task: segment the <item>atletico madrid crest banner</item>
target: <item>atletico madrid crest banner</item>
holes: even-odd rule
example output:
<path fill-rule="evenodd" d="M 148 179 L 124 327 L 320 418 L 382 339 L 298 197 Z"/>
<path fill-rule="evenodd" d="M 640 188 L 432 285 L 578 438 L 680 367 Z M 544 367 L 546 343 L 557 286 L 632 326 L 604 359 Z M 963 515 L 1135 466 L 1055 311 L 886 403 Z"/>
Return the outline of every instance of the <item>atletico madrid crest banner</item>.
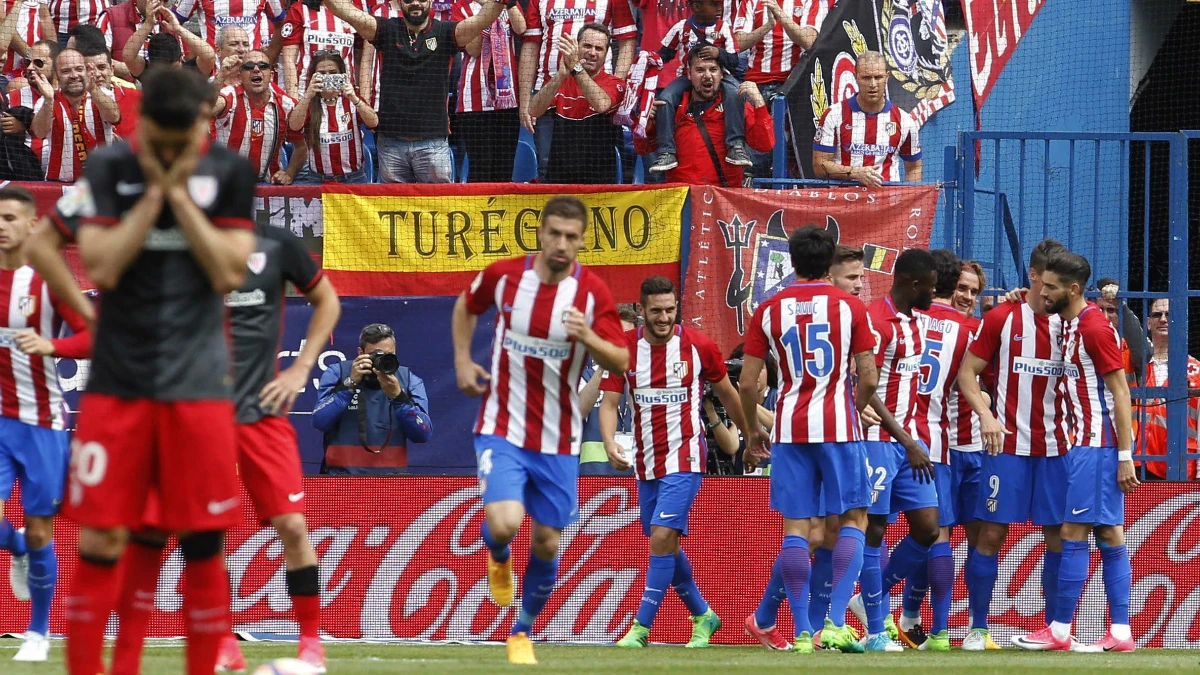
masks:
<path fill-rule="evenodd" d="M 686 321 L 712 338 L 726 355 L 740 342 L 755 307 L 795 280 L 787 243 L 789 233 L 808 223 L 829 229 L 840 244 L 863 247 L 865 272 L 862 297 L 866 303 L 888 291 L 896 258 L 905 248 L 928 248 L 938 197 L 937 186 L 896 186 L 876 189 L 823 187 L 749 191 L 708 187 L 693 187 L 690 255 L 684 286 L 683 310 Z"/>

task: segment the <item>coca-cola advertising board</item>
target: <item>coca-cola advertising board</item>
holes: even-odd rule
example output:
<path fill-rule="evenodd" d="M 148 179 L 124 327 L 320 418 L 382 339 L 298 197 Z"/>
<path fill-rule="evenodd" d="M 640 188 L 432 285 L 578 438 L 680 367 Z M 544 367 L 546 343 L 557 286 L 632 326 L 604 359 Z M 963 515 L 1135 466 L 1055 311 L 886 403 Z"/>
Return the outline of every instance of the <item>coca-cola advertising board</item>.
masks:
<path fill-rule="evenodd" d="M 319 553 L 323 598 L 322 630 L 335 637 L 478 641 L 506 638 L 519 598 L 510 608 L 497 608 L 487 595 L 486 552 L 478 536 L 482 513 L 475 481 L 464 477 L 403 477 L 399 478 L 305 478 L 309 524 Z M 642 592 L 647 545 L 638 522 L 636 483 L 632 478 L 581 478 L 579 521 L 562 533 L 559 584 L 535 627 L 534 639 L 602 643 L 617 640 L 633 621 Z M 1132 629 L 1140 646 L 1200 647 L 1200 484 L 1154 483 L 1141 486 L 1127 501 L 1127 541 L 1133 566 Z M 738 625 L 756 606 L 781 540 L 781 519 L 767 508 L 768 481 L 757 478 L 706 478 L 692 512 L 691 535 L 683 542 L 702 592 L 725 623 L 713 641 L 728 644 L 750 644 Z M 227 549 L 237 630 L 294 635 L 296 629 L 286 591 L 283 550 L 272 529 L 257 526 L 248 508 L 245 523 L 230 533 Z M 1003 643 L 1012 632 L 1035 630 L 1043 625 L 1040 582 L 1041 534 L 1034 527 L 1014 527 L 1000 557 L 1000 574 L 992 606 L 991 628 Z M 182 635 L 182 557 L 177 549 L 168 553 L 157 591 L 152 636 Z M 1093 552 L 1091 572 L 1078 613 L 1076 635 L 1085 642 L 1099 638 L 1107 626 L 1099 555 Z M 78 529 L 64 521 L 55 529 L 61 568 L 52 617 L 52 632 L 64 631 L 63 598 L 72 581 Z M 682 603 L 668 594 L 654 627 L 655 641 L 683 643 L 692 630 Z M 21 632 L 28 621 L 28 604 L 17 602 L 6 584 L 0 585 L 0 631 Z M 966 591 L 960 576 L 966 549 L 960 533 L 953 543 L 959 570 L 950 624 L 957 639 L 967 621 Z M 528 559 L 528 527 L 513 545 L 518 575 Z M 792 630 L 786 603 L 779 616 L 782 631 Z M 1 556 L 0 579 L 7 576 L 8 556 Z M 903 530 L 893 527 L 888 538 L 894 543 Z"/>

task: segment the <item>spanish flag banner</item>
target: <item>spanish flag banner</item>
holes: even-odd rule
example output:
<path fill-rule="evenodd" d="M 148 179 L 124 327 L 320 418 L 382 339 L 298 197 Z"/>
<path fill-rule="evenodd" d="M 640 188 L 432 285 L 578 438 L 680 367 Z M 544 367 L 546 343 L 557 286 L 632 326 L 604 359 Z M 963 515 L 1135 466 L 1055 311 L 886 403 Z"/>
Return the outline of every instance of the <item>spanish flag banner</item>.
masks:
<path fill-rule="evenodd" d="M 354 186 L 327 184 L 323 186 L 324 268 L 341 295 L 377 296 L 388 295 L 411 296 L 458 295 L 490 262 L 537 253 L 541 209 L 550 198 L 567 193 L 584 201 L 589 217 L 579 260 L 603 277 L 618 302 L 635 302 L 642 279 L 661 274 L 679 283 L 683 210 L 689 192 L 686 186 L 557 186 L 510 184 L 387 185 Z"/>

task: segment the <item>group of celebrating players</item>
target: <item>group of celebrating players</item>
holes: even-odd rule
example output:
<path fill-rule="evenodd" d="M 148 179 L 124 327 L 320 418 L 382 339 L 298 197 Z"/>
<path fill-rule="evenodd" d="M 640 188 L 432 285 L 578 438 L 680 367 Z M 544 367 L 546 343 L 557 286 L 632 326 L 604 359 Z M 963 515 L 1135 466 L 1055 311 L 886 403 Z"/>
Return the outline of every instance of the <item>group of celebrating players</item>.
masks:
<path fill-rule="evenodd" d="M 582 416 L 575 393 L 587 358 L 605 370 L 599 425 L 611 463 L 636 469 L 642 526 L 650 544 L 645 589 L 634 623 L 617 646 L 643 649 L 667 588 L 673 588 L 693 618 L 690 648 L 705 648 L 722 621 L 703 598 L 681 544 L 706 463 L 701 391 L 709 382 L 744 438 L 747 464 L 770 460 L 770 507 L 783 515 L 783 542 L 757 611 L 745 619 L 745 631 L 773 650 L 871 652 L 950 650 L 948 627 L 955 568 L 950 543 L 951 528 L 963 526 L 970 546 L 965 570 L 971 623 L 963 650 L 999 649 L 988 631 L 988 613 L 998 573 L 998 555 L 1012 523 L 1032 522 L 1044 529 L 1043 577 L 1047 627 L 1011 641 L 1027 650 L 1133 651 L 1128 615 L 1131 569 L 1123 538 L 1124 494 L 1138 486 L 1131 456 L 1131 410 L 1118 333 L 1085 293 L 1091 273 L 1088 261 L 1052 239 L 1039 243 L 1030 257 L 1029 289 L 1013 293 L 978 320 L 972 316 L 984 281 L 980 268 L 946 251 L 904 250 L 895 263 L 892 289 L 867 307 L 858 297 L 863 276 L 862 252 L 839 245 L 825 229 L 803 226 L 788 239 L 796 281 L 757 307 L 746 331 L 741 382 L 757 383 L 770 363 L 779 370 L 776 410 L 762 411 L 756 386 L 734 389 L 714 341 L 678 322 L 678 293 L 670 280 L 653 276 L 641 284 L 641 326 L 623 331 L 611 294 L 601 280 L 575 260 L 588 220 L 582 202 L 557 196 L 543 210 L 539 254 L 489 265 L 458 300 L 452 321 L 459 389 L 483 400 L 475 428 L 490 593 L 500 607 L 514 600 L 511 542 L 527 512 L 533 521 L 531 551 L 522 582 L 521 608 L 507 644 L 509 662 L 536 664 L 530 633 L 555 584 L 560 531 L 577 518 L 577 459 Z M 1089 569 L 1088 534 L 1094 531 L 1101 553 L 1112 626 L 1102 640 L 1087 646 L 1071 636 L 1074 616 Z M 490 368 L 472 362 L 469 349 L 479 313 L 497 310 Z M 615 440 L 617 401 L 624 394 L 633 406 L 633 458 Z M 786 598 L 796 630 L 790 642 L 775 629 L 777 611 Z M 883 534 L 903 512 L 908 533 L 889 553 Z M 892 618 L 887 599 L 900 583 L 906 591 L 899 623 Z M 926 633 L 919 612 L 929 591 L 933 623 Z M 849 608 L 867 629 L 863 638 L 845 621 Z"/>

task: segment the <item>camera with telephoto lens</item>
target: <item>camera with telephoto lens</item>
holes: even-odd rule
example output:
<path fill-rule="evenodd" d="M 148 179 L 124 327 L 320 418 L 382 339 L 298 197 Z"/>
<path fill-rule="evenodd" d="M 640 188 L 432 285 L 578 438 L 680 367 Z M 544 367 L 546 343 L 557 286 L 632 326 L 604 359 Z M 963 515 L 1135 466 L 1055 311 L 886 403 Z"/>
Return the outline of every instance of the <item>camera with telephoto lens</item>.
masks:
<path fill-rule="evenodd" d="M 370 353 L 371 364 L 374 369 L 386 375 L 393 375 L 398 371 L 400 364 L 396 354 L 379 349 Z"/>

